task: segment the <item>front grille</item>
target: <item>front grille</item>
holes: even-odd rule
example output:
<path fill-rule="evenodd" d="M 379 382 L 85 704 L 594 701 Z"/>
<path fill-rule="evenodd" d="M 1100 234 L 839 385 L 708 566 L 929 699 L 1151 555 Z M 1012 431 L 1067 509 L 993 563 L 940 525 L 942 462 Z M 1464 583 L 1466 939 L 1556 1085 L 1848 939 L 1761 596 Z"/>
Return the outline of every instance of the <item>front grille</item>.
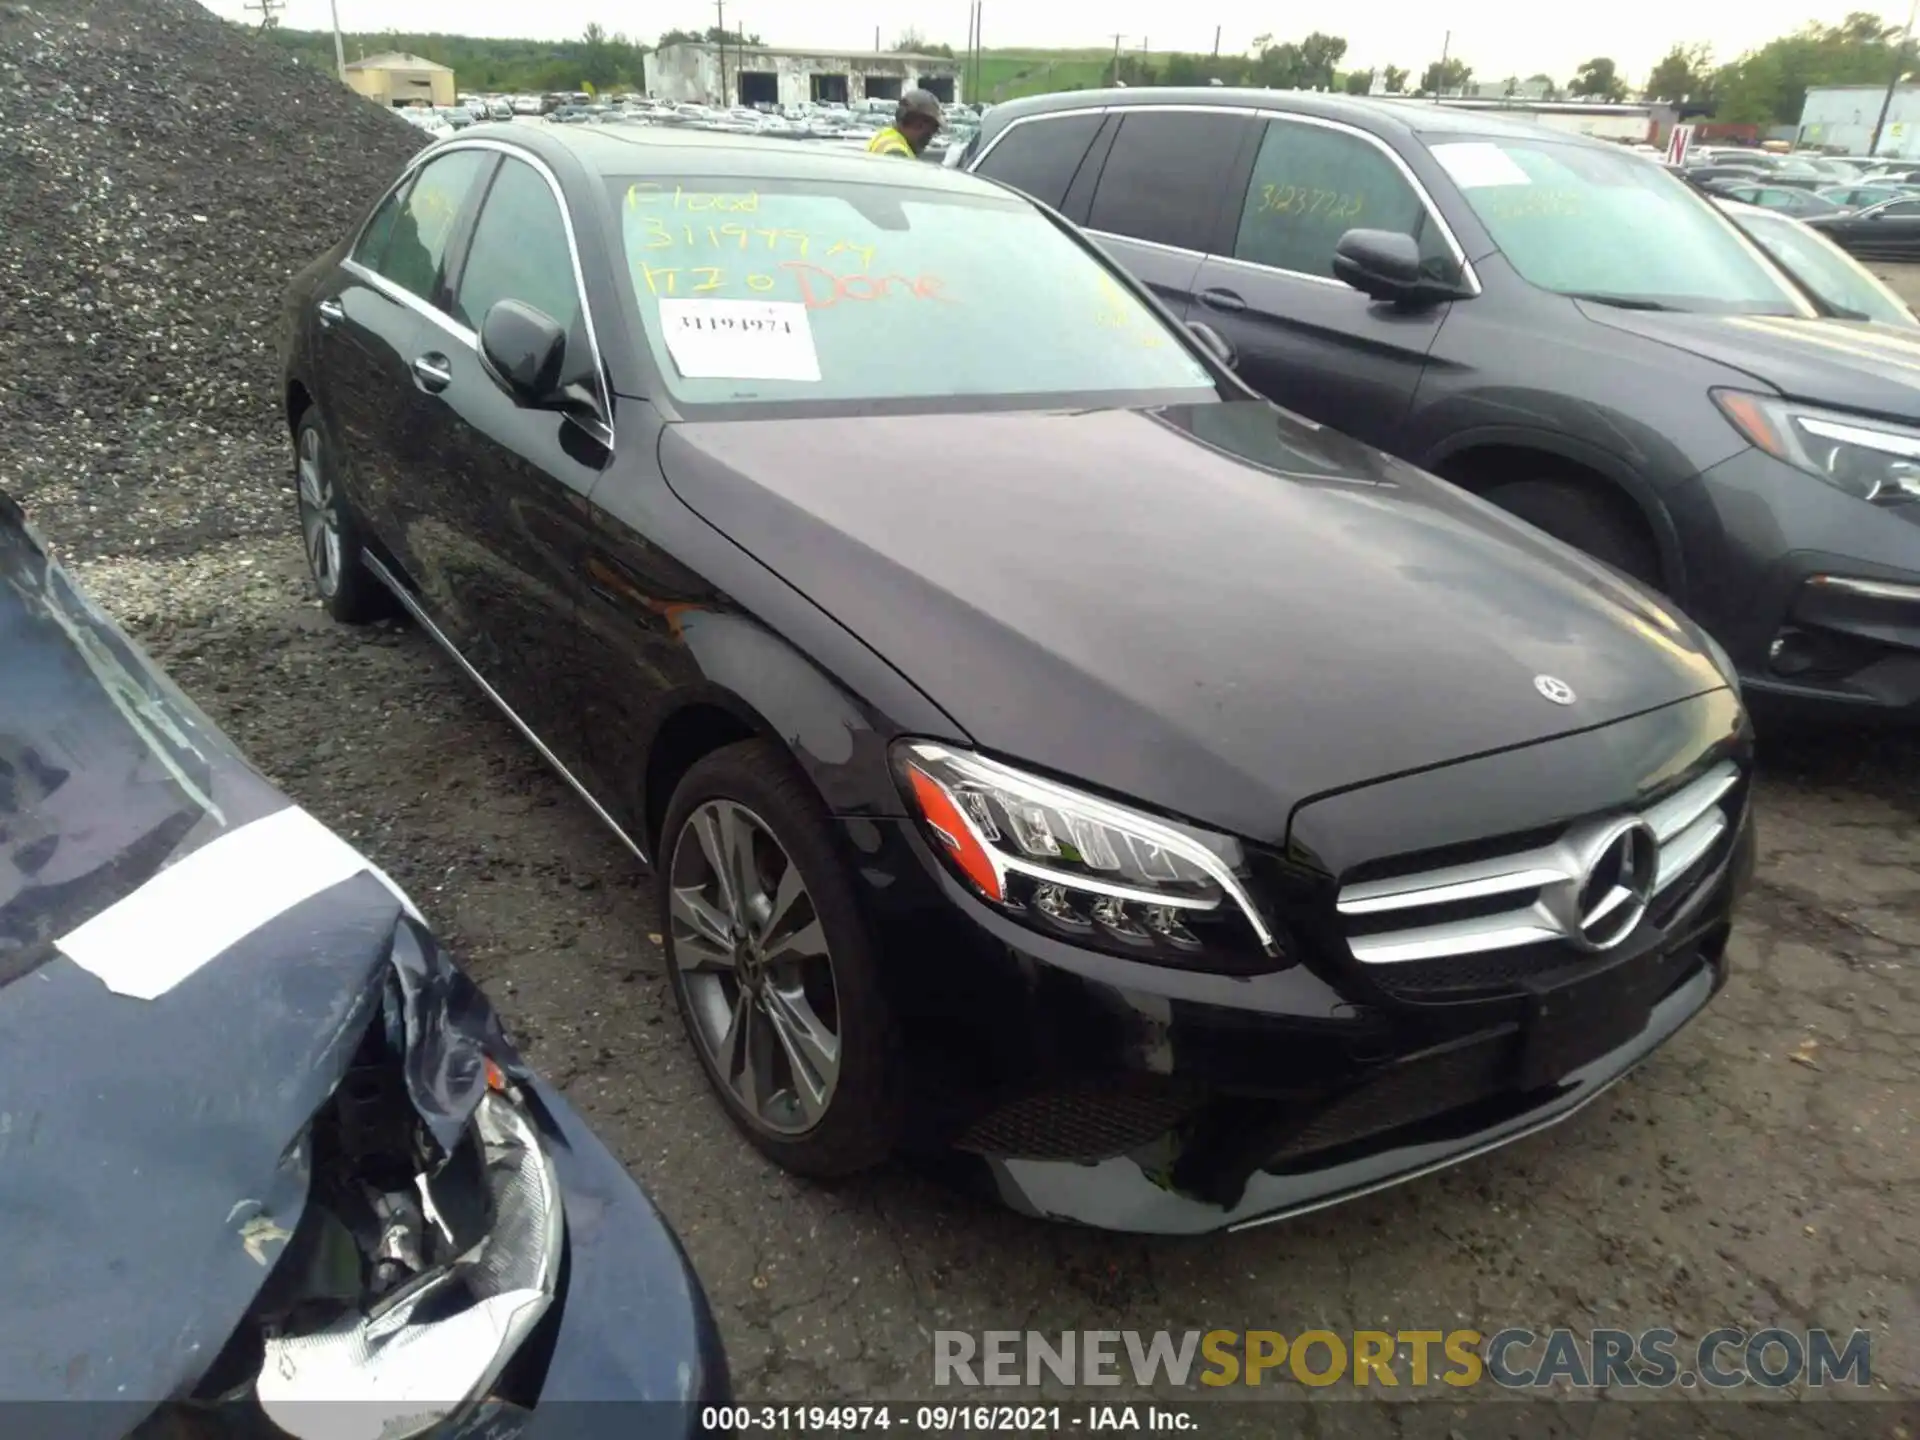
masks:
<path fill-rule="evenodd" d="M 1737 826 L 1745 792 L 1737 765 L 1725 760 L 1639 812 L 1595 817 L 1503 852 L 1480 845 L 1472 857 L 1380 875 L 1377 867 L 1339 892 L 1336 910 L 1351 954 L 1384 990 L 1409 998 L 1447 998 L 1459 992 L 1507 989 L 1683 919 L 1724 860 Z"/>
<path fill-rule="evenodd" d="M 1003 1157 L 1089 1163 L 1130 1152 L 1175 1127 L 1197 1104 L 1193 1097 L 1180 1087 L 1133 1084 L 1123 1079 L 1106 1086 L 1087 1085 L 1050 1090 L 1013 1099 L 972 1124 L 956 1142 L 959 1149 Z"/>

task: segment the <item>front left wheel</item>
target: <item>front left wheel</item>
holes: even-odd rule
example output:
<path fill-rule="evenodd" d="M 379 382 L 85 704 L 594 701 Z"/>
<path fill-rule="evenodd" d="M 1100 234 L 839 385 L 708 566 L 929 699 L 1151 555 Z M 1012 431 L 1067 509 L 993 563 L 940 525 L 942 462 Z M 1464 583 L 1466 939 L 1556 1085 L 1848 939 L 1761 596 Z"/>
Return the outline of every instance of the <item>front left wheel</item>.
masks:
<path fill-rule="evenodd" d="M 790 1171 L 821 1178 L 843 1176 L 877 1164 L 892 1151 L 902 1115 L 897 1039 L 879 983 L 874 949 L 823 806 L 780 745 L 758 739 L 728 746 L 697 761 L 677 786 L 662 829 L 656 882 L 671 982 L 690 1039 L 729 1117 L 758 1149 Z"/>
<path fill-rule="evenodd" d="M 297 504 L 303 548 L 311 576 L 325 608 L 333 618 L 344 623 L 363 624 L 395 614 L 394 599 L 363 561 L 361 536 L 338 480 L 338 473 L 317 410 L 310 406 L 299 420 L 295 433 Z"/>

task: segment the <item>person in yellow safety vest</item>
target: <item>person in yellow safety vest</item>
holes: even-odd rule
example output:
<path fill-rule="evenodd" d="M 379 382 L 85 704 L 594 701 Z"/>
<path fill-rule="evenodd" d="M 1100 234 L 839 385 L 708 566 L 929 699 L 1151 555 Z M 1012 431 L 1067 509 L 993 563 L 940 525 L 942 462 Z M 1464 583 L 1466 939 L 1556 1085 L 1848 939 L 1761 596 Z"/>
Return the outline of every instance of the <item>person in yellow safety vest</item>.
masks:
<path fill-rule="evenodd" d="M 868 153 L 913 158 L 920 156 L 944 122 L 941 102 L 929 90 L 913 89 L 904 93 L 898 101 L 894 125 L 880 131 L 868 145 Z"/>

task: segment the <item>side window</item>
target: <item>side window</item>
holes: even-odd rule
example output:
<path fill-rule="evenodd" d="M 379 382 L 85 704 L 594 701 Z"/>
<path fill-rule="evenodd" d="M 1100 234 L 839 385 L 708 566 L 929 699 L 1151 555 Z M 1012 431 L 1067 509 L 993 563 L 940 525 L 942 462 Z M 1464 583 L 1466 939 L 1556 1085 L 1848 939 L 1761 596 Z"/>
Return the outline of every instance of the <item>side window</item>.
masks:
<path fill-rule="evenodd" d="M 475 183 L 492 159 L 492 152 L 469 149 L 457 150 L 433 160 L 421 170 L 398 209 L 397 217 L 377 271 L 390 281 L 422 299 L 431 300 L 437 287 L 444 255 L 462 209 Z"/>
<path fill-rule="evenodd" d="M 560 207 L 544 178 L 522 160 L 505 159 L 489 190 L 473 234 L 452 309 L 452 316 L 477 332 L 489 308 L 500 300 L 512 298 L 542 310 L 570 333 L 579 314 L 580 305 L 569 244 Z"/>
<path fill-rule="evenodd" d="M 1909 218 L 1920 216 L 1920 200 L 1904 200 L 1895 203 L 1889 204 L 1882 213 L 1890 217 Z"/>
<path fill-rule="evenodd" d="M 1397 166 L 1371 142 L 1341 130 L 1286 121 L 1270 121 L 1263 138 L 1246 195 L 1233 250 L 1234 258 L 1309 275 L 1334 278 L 1333 259 L 1340 237 L 1355 227 L 1409 234 L 1419 241 L 1424 267 L 1437 274 L 1451 270 L 1453 261 L 1430 214 Z"/>
<path fill-rule="evenodd" d="M 402 201 L 412 180 L 410 176 L 408 182 L 398 185 L 382 200 L 357 241 L 350 257 L 355 261 L 377 272 L 396 223 Z"/>
<path fill-rule="evenodd" d="M 1146 111 L 1127 115 L 1113 143 L 1090 207 L 1087 225 L 1092 229 L 1192 250 L 1208 250 L 1225 173 L 1234 160 L 1244 120 L 1237 115 L 1184 111 Z"/>
<path fill-rule="evenodd" d="M 1103 118 L 1099 112 L 1055 118 L 1035 119 L 1010 127 L 977 168 L 979 173 L 1009 185 L 1054 208 L 1058 208 Z"/>

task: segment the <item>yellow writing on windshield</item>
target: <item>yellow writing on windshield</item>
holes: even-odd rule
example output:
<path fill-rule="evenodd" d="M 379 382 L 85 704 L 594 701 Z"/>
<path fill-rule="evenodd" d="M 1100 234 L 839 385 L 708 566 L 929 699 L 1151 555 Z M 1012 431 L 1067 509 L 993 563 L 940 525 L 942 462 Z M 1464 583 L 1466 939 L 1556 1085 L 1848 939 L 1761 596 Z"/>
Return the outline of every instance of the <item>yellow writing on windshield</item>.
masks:
<path fill-rule="evenodd" d="M 638 230 L 629 229 L 642 251 L 660 252 L 681 248 L 714 248 L 749 253 L 786 254 L 808 259 L 819 249 L 824 256 L 848 255 L 856 257 L 863 271 L 872 268 L 876 248 L 843 238 L 829 242 L 800 228 L 753 225 L 735 221 L 706 221 L 644 212 L 631 218 Z"/>
<path fill-rule="evenodd" d="M 1094 314 L 1094 323 L 1103 328 L 1118 331 L 1138 348 L 1155 349 L 1164 347 L 1167 342 L 1160 326 L 1112 276 L 1103 271 L 1098 276 L 1101 293 L 1100 303 Z"/>
<path fill-rule="evenodd" d="M 736 193 L 701 191 L 688 191 L 676 183 L 670 191 L 656 182 L 639 182 L 630 186 L 626 198 L 626 209 L 637 210 L 650 205 L 691 212 L 722 212 L 753 213 L 759 211 L 760 197 L 756 191 Z"/>
<path fill-rule="evenodd" d="M 1288 184 L 1264 184 L 1261 188 L 1261 197 L 1255 213 L 1290 215 L 1321 215 L 1334 220 L 1355 218 L 1361 214 L 1365 201 L 1363 195 L 1334 189 Z"/>
<path fill-rule="evenodd" d="M 1476 197 L 1476 208 L 1488 217 L 1495 219 L 1557 218 L 1575 217 L 1581 213 L 1580 196 L 1574 191 L 1515 185 L 1484 189 Z"/>
<path fill-rule="evenodd" d="M 944 292 L 945 278 L 923 272 L 917 275 L 838 272 L 808 262 L 785 259 L 777 263 L 786 276 L 756 270 L 743 272 L 712 265 L 654 265 L 644 261 L 636 262 L 636 278 L 655 296 L 684 296 L 722 292 L 739 282 L 752 292 L 766 294 L 782 288 L 812 310 L 830 309 L 843 302 L 859 303 L 893 299 L 954 303 Z"/>

